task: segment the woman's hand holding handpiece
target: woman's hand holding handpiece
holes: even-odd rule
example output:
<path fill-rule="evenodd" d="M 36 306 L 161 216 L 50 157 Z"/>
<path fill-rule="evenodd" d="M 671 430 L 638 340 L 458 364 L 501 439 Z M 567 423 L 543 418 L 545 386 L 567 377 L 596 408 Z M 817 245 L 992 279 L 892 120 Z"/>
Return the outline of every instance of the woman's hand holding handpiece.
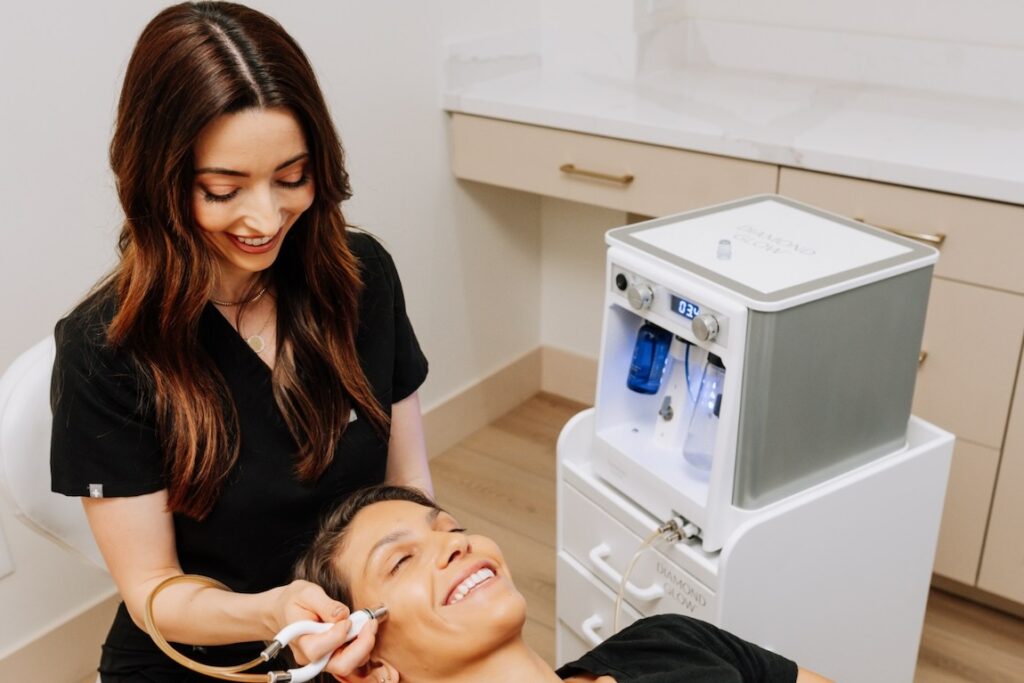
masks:
<path fill-rule="evenodd" d="M 351 623 L 349 607 L 329 597 L 318 585 L 302 580 L 296 580 L 287 585 L 270 590 L 265 593 L 270 599 L 270 607 L 266 624 L 271 633 L 267 640 L 286 626 L 297 621 L 309 620 L 335 624 L 330 630 L 323 633 L 303 636 L 292 642 L 290 646 L 296 662 L 303 665 L 333 652 L 324 671 L 345 677 L 364 664 L 369 658 L 374 645 L 378 622 L 371 620 L 351 643 L 345 644 Z"/>

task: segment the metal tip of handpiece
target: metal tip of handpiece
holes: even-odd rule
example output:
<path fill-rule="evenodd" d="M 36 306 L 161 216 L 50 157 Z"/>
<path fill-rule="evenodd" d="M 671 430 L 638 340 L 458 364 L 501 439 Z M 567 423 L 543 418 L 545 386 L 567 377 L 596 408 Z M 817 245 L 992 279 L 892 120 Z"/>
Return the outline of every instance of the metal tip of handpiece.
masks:
<path fill-rule="evenodd" d="M 386 619 L 389 613 L 388 609 L 386 605 L 381 605 L 373 609 L 369 610 L 372 617 L 373 618 L 378 621 L 382 621 Z"/>
<path fill-rule="evenodd" d="M 284 647 L 280 641 L 274 640 L 262 651 L 260 656 L 266 661 L 269 661 L 275 657 Z"/>

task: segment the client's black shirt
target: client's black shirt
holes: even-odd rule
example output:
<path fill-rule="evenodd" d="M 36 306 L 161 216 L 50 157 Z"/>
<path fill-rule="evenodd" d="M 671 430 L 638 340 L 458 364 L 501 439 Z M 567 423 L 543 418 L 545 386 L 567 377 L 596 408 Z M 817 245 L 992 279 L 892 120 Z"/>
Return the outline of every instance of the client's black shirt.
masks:
<path fill-rule="evenodd" d="M 795 683 L 798 671 L 796 663 L 734 636 L 706 622 L 679 615 L 657 615 L 640 620 L 611 637 L 582 657 L 558 669 L 556 673 L 563 679 L 582 674 L 611 676 L 619 683 Z"/>

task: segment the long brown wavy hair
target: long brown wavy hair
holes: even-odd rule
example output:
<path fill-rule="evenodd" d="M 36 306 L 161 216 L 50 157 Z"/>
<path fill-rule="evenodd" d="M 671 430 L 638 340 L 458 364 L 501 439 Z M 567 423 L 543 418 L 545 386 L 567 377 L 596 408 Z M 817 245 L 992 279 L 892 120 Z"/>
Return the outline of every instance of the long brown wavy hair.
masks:
<path fill-rule="evenodd" d="M 121 260 L 105 282 L 116 294 L 117 310 L 106 334 L 109 346 L 128 351 L 151 384 L 158 432 L 163 445 L 170 509 L 200 520 L 210 512 L 239 453 L 238 415 L 222 375 L 198 342 L 199 321 L 212 292 L 217 263 L 192 216 L 193 146 L 203 128 L 219 116 L 251 108 L 285 107 L 295 115 L 306 137 L 315 191 L 315 200 L 290 231 L 275 262 L 252 283 L 249 296 L 268 284 L 276 291 L 278 352 L 272 377 L 274 399 L 298 447 L 294 470 L 303 481 L 317 478 L 328 466 L 354 407 L 384 436 L 389 432 L 389 416 L 377 402 L 360 364 L 355 346 L 362 281 L 358 261 L 350 250 L 340 203 L 351 195 L 342 148 L 311 66 L 303 51 L 276 21 L 250 8 L 225 1 L 175 4 L 158 14 L 144 29 L 128 62 L 109 156 L 125 218 L 118 244 Z"/>

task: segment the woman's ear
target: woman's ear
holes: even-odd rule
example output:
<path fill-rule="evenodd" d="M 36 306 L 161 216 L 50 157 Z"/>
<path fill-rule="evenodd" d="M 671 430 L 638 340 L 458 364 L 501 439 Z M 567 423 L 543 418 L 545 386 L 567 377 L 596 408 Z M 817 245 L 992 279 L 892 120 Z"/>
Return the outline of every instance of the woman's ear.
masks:
<path fill-rule="evenodd" d="M 371 660 L 348 675 L 344 676 L 333 674 L 334 679 L 342 683 L 399 683 L 400 679 L 400 675 L 396 669 L 388 662 L 381 660 L 375 660 Z"/>

